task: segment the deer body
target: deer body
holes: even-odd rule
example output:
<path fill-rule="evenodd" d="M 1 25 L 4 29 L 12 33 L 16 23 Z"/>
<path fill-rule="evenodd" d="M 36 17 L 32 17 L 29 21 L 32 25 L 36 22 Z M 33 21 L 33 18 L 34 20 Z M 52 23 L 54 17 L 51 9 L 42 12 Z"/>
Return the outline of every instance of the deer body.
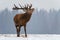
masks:
<path fill-rule="evenodd" d="M 15 5 L 14 4 L 15 8 L 12 9 L 15 10 L 21 9 L 26 13 L 21 14 L 23 13 L 19 14 L 16 14 L 14 17 L 14 21 L 17 33 L 17 37 L 21 36 L 20 35 L 20 30 L 22 26 L 24 26 L 25 36 L 26 38 L 27 36 L 26 29 L 26 25 L 29 20 L 30 20 L 32 13 L 34 10 L 34 8 L 31 9 L 32 5 L 31 4 L 28 9 L 28 6 L 26 6 L 22 8 L 23 7 L 19 8 Z"/>
<path fill-rule="evenodd" d="M 32 14 L 29 14 L 25 13 L 23 14 L 16 14 L 14 18 L 15 25 L 20 25 L 24 26 L 30 19 Z"/>

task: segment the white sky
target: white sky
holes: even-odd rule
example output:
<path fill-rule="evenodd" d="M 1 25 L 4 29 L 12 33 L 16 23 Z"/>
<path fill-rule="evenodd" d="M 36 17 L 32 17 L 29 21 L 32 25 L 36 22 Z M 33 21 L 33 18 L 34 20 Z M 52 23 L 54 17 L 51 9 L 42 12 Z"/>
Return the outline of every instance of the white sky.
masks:
<path fill-rule="evenodd" d="M 38 8 L 44 9 L 43 8 L 47 10 L 51 8 L 52 10 L 52 8 L 56 9 L 60 9 L 60 0 L 0 0 L 0 10 L 2 10 L 6 8 L 12 9 L 14 3 L 15 4 L 18 6 L 19 2 L 20 4 L 24 4 L 28 3 L 28 4 L 32 3 L 33 5 L 33 7 Z"/>

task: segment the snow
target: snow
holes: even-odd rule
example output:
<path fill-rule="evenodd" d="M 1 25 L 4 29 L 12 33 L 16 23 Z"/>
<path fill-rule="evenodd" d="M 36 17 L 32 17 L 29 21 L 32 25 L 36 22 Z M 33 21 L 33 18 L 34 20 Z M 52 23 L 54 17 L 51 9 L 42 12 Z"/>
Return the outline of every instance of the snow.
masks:
<path fill-rule="evenodd" d="M 16 34 L 0 34 L 0 40 L 60 40 L 60 35 L 58 34 L 28 34 L 28 37 L 24 37 L 24 34 L 21 34 L 21 37 L 16 37 Z"/>

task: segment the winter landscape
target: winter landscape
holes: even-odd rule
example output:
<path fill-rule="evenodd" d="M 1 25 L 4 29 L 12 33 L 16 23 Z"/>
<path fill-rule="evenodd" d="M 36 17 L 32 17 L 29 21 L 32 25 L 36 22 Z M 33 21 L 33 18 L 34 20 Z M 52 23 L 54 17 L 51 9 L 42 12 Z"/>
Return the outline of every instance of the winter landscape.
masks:
<path fill-rule="evenodd" d="M 23 36 L 24 34 L 21 35 L 21 37 L 16 37 L 16 34 L 0 34 L 0 40 L 60 40 L 60 35 L 52 34 L 47 35 L 49 34 L 28 34 L 28 37 L 25 37 Z"/>
<path fill-rule="evenodd" d="M 60 40 L 60 0 L 0 0 L 0 40 Z M 35 9 L 33 13 L 32 14 L 30 21 L 27 23 L 26 28 L 27 33 L 27 37 L 25 37 L 24 30 L 23 26 L 21 29 L 21 33 L 20 37 L 17 37 L 17 34 L 15 26 L 14 21 L 13 19 L 16 14 L 25 13 L 21 10 L 12 10 L 12 9 L 14 6 L 15 3 L 17 7 L 18 5 L 18 8 L 20 3 L 23 7 L 25 4 L 32 4 L 32 8 L 34 8 Z M 28 6 L 28 8 L 29 8 L 29 7 Z"/>
<path fill-rule="evenodd" d="M 52 9 L 48 12 L 45 10 L 44 9 L 39 11 L 36 9 L 33 14 L 31 20 L 33 20 L 29 22 L 27 26 L 27 31 L 28 35 L 27 39 L 25 36 L 24 38 L 24 34 L 21 34 L 21 37 L 17 37 L 15 33 L 16 33 L 15 29 L 16 31 L 13 20 L 14 15 L 17 15 L 15 14 L 21 12 L 19 11 L 11 11 L 6 8 L 5 10 L 1 11 L 0 12 L 0 40 L 60 40 L 60 30 L 59 32 L 60 28 L 60 25 L 59 27 L 60 21 L 60 10 L 57 11 L 57 10 Z M 24 30 L 22 27 L 21 33 L 24 33 L 23 29 Z M 38 15 L 38 16 L 37 17 L 37 15 Z M 1 19 L 1 17 L 2 17 L 2 18 Z M 31 22 L 31 23 L 30 24 L 30 22 Z M 52 24 L 53 24 L 53 25 L 52 26 Z M 8 29 L 7 30 L 7 28 L 8 28 Z M 33 28 L 34 28 L 34 29 L 33 30 Z M 31 30 L 32 30 L 32 31 L 31 32 Z"/>
<path fill-rule="evenodd" d="M 60 10 L 57 10 L 53 9 L 49 10 L 49 12 L 43 9 L 39 10 L 38 12 L 37 8 L 33 13 L 33 14 L 30 21 L 27 23 L 27 33 L 30 34 L 60 34 Z M 0 12 L 0 34 L 8 34 L 6 33 L 11 34 L 15 34 L 16 33 L 15 29 L 16 31 L 15 26 L 13 21 L 13 17 L 17 14 L 21 12 L 19 11 L 13 11 L 15 10 L 11 11 L 6 8 L 5 10 L 1 11 Z M 24 30 L 22 26 L 21 31 L 21 33 L 24 33 Z"/>

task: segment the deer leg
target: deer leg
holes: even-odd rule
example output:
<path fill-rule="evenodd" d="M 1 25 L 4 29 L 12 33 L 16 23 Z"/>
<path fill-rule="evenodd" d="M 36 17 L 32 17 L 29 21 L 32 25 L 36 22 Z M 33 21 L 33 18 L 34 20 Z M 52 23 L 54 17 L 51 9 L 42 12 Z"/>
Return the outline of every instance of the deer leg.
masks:
<path fill-rule="evenodd" d="M 18 26 L 16 27 L 17 33 L 17 37 L 21 36 L 20 35 L 20 27 Z"/>
<path fill-rule="evenodd" d="M 27 37 L 26 29 L 26 25 L 24 25 L 25 37 Z"/>

